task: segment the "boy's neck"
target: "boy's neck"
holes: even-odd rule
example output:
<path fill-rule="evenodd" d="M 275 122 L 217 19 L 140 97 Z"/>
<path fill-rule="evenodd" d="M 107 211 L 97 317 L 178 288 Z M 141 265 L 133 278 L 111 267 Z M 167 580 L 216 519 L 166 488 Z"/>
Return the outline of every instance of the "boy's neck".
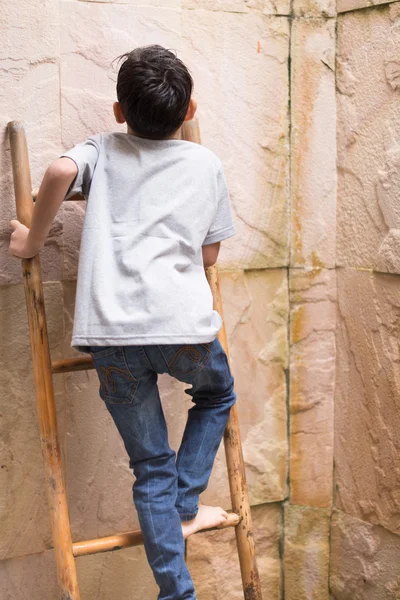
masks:
<path fill-rule="evenodd" d="M 178 140 L 182 139 L 181 136 L 181 128 L 179 128 L 174 134 L 165 138 L 160 138 L 160 141 L 165 140 L 172 140 L 176 139 Z M 138 135 L 137 133 L 128 126 L 127 129 L 127 133 L 133 135 L 137 136 L 135 137 L 140 137 L 144 139 L 155 139 L 153 138 L 146 138 L 143 136 Z"/>

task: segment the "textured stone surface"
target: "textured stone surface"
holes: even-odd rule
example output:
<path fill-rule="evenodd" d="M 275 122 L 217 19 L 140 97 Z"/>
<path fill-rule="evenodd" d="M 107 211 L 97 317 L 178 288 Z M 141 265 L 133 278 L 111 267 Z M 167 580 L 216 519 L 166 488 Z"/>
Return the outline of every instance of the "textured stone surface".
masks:
<path fill-rule="evenodd" d="M 44 62 L 53 62 L 59 51 L 59 13 L 57 5 L 51 0 L 43 0 L 40 12 L 36 5 L 28 0 L 21 0 L 17 5 L 8 1 L 3 3 L 0 18 L 0 23 L 2 34 L 2 56 L 10 60 L 10 67 L 14 73 L 18 72 L 22 65 L 30 62 L 34 64 Z"/>
<path fill-rule="evenodd" d="M 198 597 L 207 600 L 221 600 L 227 598 L 231 600 L 243 600 L 243 591 L 235 536 L 232 530 L 205 533 L 194 536 L 188 541 L 188 565 L 193 576 Z M 252 509 L 254 535 L 263 596 L 267 600 L 281 600 L 281 574 L 279 550 L 282 527 L 280 505 L 260 505 Z"/>
<path fill-rule="evenodd" d="M 400 105 L 398 101 L 400 64 L 400 28 L 399 13 L 395 4 L 375 10 L 354 12 L 340 16 L 338 34 L 338 193 L 338 261 L 340 265 L 360 266 L 398 273 L 400 265 L 397 254 L 397 233 L 391 231 L 400 229 L 398 176 L 400 121 Z"/>
<path fill-rule="evenodd" d="M 0 559 L 44 550 L 50 542 L 50 526 L 38 427 L 29 338 L 24 291 L 22 285 L 0 287 L 0 329 L 2 342 L 0 348 L 0 380 L 1 398 L 0 421 Z M 62 296 L 60 283 L 45 284 L 45 299 L 51 350 L 54 358 L 61 357 L 61 342 L 63 337 L 62 314 Z M 63 442 L 65 429 L 63 382 L 58 379 L 55 390 L 61 442 Z"/>
<path fill-rule="evenodd" d="M 139 547 L 114 552 L 96 555 L 77 559 L 78 580 L 82 598 L 97 600 L 109 600 L 114 597 L 120 600 L 132 600 L 132 594 L 142 600 L 154 600 L 158 589 L 152 577 L 143 548 Z M 56 569 L 52 550 L 43 553 L 17 558 L 9 559 L 0 563 L 0 587 L 2 600 L 53 600 L 60 597 L 60 591 L 57 584 Z"/>
<path fill-rule="evenodd" d="M 254 271 L 245 273 L 235 272 L 222 272 L 221 283 L 232 368 L 234 376 L 241 435 L 251 503 L 256 504 L 281 500 L 286 497 L 287 452 L 286 379 L 285 373 L 288 359 L 287 336 L 288 297 L 286 276 L 284 271 Z M 230 506 L 229 491 L 224 454 L 221 447 L 214 467 L 212 483 L 204 495 L 204 502 L 218 502 L 225 506 Z"/>
<path fill-rule="evenodd" d="M 70 147 L 83 140 L 89 135 L 103 131 L 126 130 L 126 126 L 118 126 L 115 122 L 112 109 L 112 105 L 116 98 L 115 88 L 117 63 L 113 63 L 114 59 L 137 46 L 158 43 L 179 51 L 181 44 L 181 14 L 179 10 L 158 7 L 90 2 L 61 2 L 61 19 L 64 24 L 61 39 L 62 115 L 62 142 L 65 147 Z"/>
<path fill-rule="evenodd" d="M 245 13 L 249 12 L 249 9 L 247 0 L 182 0 L 183 8 L 197 10 L 199 9 L 217 11 L 222 12 L 241 13 Z"/>
<path fill-rule="evenodd" d="M 63 271 L 62 276 L 63 280 L 72 281 L 77 279 L 79 257 L 81 237 L 86 207 L 86 201 L 66 201 L 63 207 L 64 214 L 63 233 Z"/>
<path fill-rule="evenodd" d="M 334 0 L 293 0 L 293 12 L 296 17 L 301 17 L 314 18 L 323 17 L 325 18 L 334 17 L 336 13 L 336 4 Z"/>
<path fill-rule="evenodd" d="M 324 507 L 330 506 L 332 499 L 333 442 L 333 410 L 335 375 L 335 333 L 336 311 L 336 275 L 334 270 L 302 270 L 292 269 L 290 275 L 291 327 L 290 334 L 291 351 L 290 358 L 290 464 L 291 501 L 296 504 Z"/>
<path fill-rule="evenodd" d="M 18 258 L 10 256 L 8 252 L 10 240 L 10 236 L 12 231 L 9 224 L 11 219 L 16 219 L 16 214 L 14 193 L 10 191 L 10 194 L 1 194 L 0 203 L 4 201 L 3 208 L 6 202 L 9 206 L 5 210 L 6 213 L 0 222 L 0 286 L 4 285 L 22 283 L 23 279 L 22 273 L 21 262 Z M 40 253 L 42 268 L 42 275 L 43 281 L 56 281 L 61 278 L 63 254 L 63 209 L 62 207 L 54 222 L 44 247 Z M 8 164 L 7 169 L 12 167 Z"/>
<path fill-rule="evenodd" d="M 59 154 L 60 131 L 58 66 L 49 60 L 43 59 L 32 60 L 32 65 L 28 60 L 16 59 L 0 59 L 0 104 L 2 108 L 2 126 L 0 130 L 0 164 L 1 180 L 0 203 L 0 285 L 22 282 L 20 261 L 8 255 L 8 247 L 11 230 L 9 224 L 10 220 L 16 217 L 15 199 L 12 181 L 12 171 L 8 135 L 6 123 L 12 120 L 22 120 L 25 124 L 31 167 L 33 187 L 37 187 L 46 168 Z M 42 253 L 43 261 L 43 280 L 59 280 L 61 275 L 62 247 L 62 210 L 54 223 L 50 236 Z"/>
<path fill-rule="evenodd" d="M 182 5 L 184 8 L 191 9 L 203 9 L 222 12 L 241 13 L 247 13 L 251 11 L 259 11 L 265 14 L 273 14 L 286 15 L 290 14 L 290 0 L 183 0 Z"/>
<path fill-rule="evenodd" d="M 0 561 L 0 582 L 1 596 L 2 600 L 53 600 L 59 597 L 60 593 L 57 583 L 56 568 L 52 550 L 35 554 L 31 554 L 26 556 Z"/>
<path fill-rule="evenodd" d="M 284 529 L 285 533 L 284 550 L 284 578 L 285 600 L 329 600 L 328 581 L 329 557 L 329 525 L 330 511 L 325 509 L 306 508 L 287 504 L 284 510 Z"/>
<path fill-rule="evenodd" d="M 142 7 L 144 6 L 149 7 L 172 8 L 180 8 L 181 6 L 182 0 L 119 0 L 80 0 L 87 2 L 98 2 L 108 4 L 131 5 L 135 7 Z"/>
<path fill-rule="evenodd" d="M 225 242 L 221 254 L 221 263 L 224 268 L 258 268 L 288 264 L 288 204 L 286 191 L 288 142 L 287 138 L 288 120 L 287 115 L 288 93 L 287 87 L 288 69 L 287 65 L 289 32 L 287 19 L 267 17 L 257 13 L 238 14 L 191 10 L 183 12 L 183 58 L 191 69 L 195 80 L 195 93 L 199 102 L 199 115 L 203 143 L 218 154 L 223 161 L 233 205 L 237 236 Z"/>
<path fill-rule="evenodd" d="M 44 0 L 39 12 L 36 5 L 28 0 L 23 0 L 17 4 L 10 2 L 2 3 L 0 18 L 1 39 L 0 78 L 0 97 L 1 115 L 0 142 L 0 167 L 1 179 L 0 202 L 0 284 L 17 283 L 22 281 L 20 263 L 7 255 L 10 232 L 9 221 L 16 216 L 7 128 L 7 122 L 13 120 L 21 120 L 25 122 L 29 148 L 33 185 L 37 186 L 46 167 L 50 161 L 57 157 L 60 142 L 59 75 L 57 62 L 59 55 L 59 20 L 58 5 L 50 0 Z M 60 278 L 62 221 L 60 218 L 54 229 L 50 242 L 43 252 L 44 264 L 44 279 L 56 280 Z"/>
<path fill-rule="evenodd" d="M 400 450 L 400 383 L 399 360 L 400 310 L 399 281 L 397 277 L 345 269 L 338 273 L 338 350 L 335 405 L 335 483 L 337 508 L 371 523 L 378 524 L 400 534 L 400 467 L 398 458 Z"/>
<path fill-rule="evenodd" d="M 388 4 L 390 0 L 337 0 L 337 12 L 340 13 L 345 13 L 343 12 L 358 10 L 364 8 L 368 8 L 384 4 Z"/>
<path fill-rule="evenodd" d="M 336 119 L 335 96 L 335 24 L 334 20 L 312 19 L 294 19 L 292 28 L 292 64 L 291 73 L 292 85 L 291 104 L 292 122 L 291 179 L 292 201 L 291 234 L 291 264 L 295 267 L 305 265 L 335 267 L 336 226 Z"/>
<path fill-rule="evenodd" d="M 113 598 L 120 600 L 132 600 L 132 596 L 145 600 L 154 600 L 157 596 L 159 589 L 155 582 L 146 558 L 143 547 L 138 547 L 105 554 L 83 557 L 78 562 L 78 576 L 80 583 L 82 598 L 101 600 L 109 600 Z"/>
<path fill-rule="evenodd" d="M 400 596 L 400 537 L 380 527 L 374 526 L 336 510 L 333 514 L 331 532 L 331 546 L 330 583 L 333 600 L 397 600 Z"/>

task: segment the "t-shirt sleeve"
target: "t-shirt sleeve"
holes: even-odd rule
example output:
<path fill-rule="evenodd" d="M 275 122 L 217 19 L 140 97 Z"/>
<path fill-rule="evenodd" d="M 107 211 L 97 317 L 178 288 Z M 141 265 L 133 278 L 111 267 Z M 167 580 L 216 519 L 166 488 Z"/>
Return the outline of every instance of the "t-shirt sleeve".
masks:
<path fill-rule="evenodd" d="M 87 197 L 89 193 L 91 183 L 99 155 L 99 148 L 100 141 L 99 136 L 94 136 L 82 143 L 78 144 L 70 150 L 61 155 L 61 157 L 67 157 L 73 160 L 78 168 L 78 172 L 76 177 L 72 183 L 66 195 L 66 199 L 76 194 L 80 193 Z"/>
<path fill-rule="evenodd" d="M 219 242 L 233 236 L 236 233 L 233 220 L 232 211 L 229 194 L 225 177 L 221 167 L 217 176 L 217 209 L 215 217 L 211 226 L 203 243 L 203 245 L 208 245 Z"/>

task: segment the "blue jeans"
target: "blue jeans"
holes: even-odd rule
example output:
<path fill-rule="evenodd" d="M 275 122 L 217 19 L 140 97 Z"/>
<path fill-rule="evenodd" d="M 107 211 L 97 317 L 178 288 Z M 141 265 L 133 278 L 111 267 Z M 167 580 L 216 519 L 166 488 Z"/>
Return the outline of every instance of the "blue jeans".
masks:
<path fill-rule="evenodd" d="M 109 347 L 91 347 L 90 351 L 100 380 L 100 394 L 119 431 L 125 445 L 136 480 L 133 485 L 133 495 L 143 536 L 146 554 L 160 591 L 159 600 L 194 600 L 196 596 L 192 580 L 184 560 L 184 541 L 180 522 L 194 518 L 198 510 L 199 495 L 206 489 L 214 461 L 235 397 L 233 382 L 226 355 L 218 340 L 203 344 Z M 193 386 L 185 391 L 192 397 L 194 405 L 189 409 L 187 422 L 178 455 L 169 447 L 167 429 L 157 385 L 158 373 L 166 373 Z"/>

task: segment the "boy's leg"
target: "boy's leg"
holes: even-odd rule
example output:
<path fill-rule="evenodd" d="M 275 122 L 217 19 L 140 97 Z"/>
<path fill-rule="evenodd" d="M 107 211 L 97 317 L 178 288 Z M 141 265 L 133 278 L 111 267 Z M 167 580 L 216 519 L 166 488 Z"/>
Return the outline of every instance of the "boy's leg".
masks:
<path fill-rule="evenodd" d="M 233 387 L 234 381 L 230 371 L 226 355 L 218 339 L 209 344 L 199 344 L 191 346 L 175 347 L 175 355 L 171 357 L 171 346 L 159 347 L 168 362 L 170 375 L 193 386 L 185 392 L 192 396 L 194 405 L 188 412 L 188 418 L 176 464 L 178 473 L 178 492 L 176 505 L 182 521 L 192 521 L 198 513 L 199 495 L 206 489 L 218 448 L 222 439 L 231 408 L 236 399 Z M 203 526 L 207 526 L 207 515 L 202 515 Z M 197 523 L 193 530 L 198 530 Z M 189 534 L 194 531 L 189 529 Z"/>
<path fill-rule="evenodd" d="M 148 560 L 160 589 L 159 600 L 195 600 L 196 596 L 191 578 L 184 561 L 184 543 L 179 515 L 175 506 L 177 495 L 177 474 L 175 464 L 175 453 L 169 448 L 166 424 L 160 401 L 157 384 L 157 375 L 152 368 L 142 347 L 98 348 L 92 354 L 100 380 L 100 394 L 117 427 L 125 445 L 136 480 L 133 486 L 134 499 L 143 535 L 144 544 Z"/>

